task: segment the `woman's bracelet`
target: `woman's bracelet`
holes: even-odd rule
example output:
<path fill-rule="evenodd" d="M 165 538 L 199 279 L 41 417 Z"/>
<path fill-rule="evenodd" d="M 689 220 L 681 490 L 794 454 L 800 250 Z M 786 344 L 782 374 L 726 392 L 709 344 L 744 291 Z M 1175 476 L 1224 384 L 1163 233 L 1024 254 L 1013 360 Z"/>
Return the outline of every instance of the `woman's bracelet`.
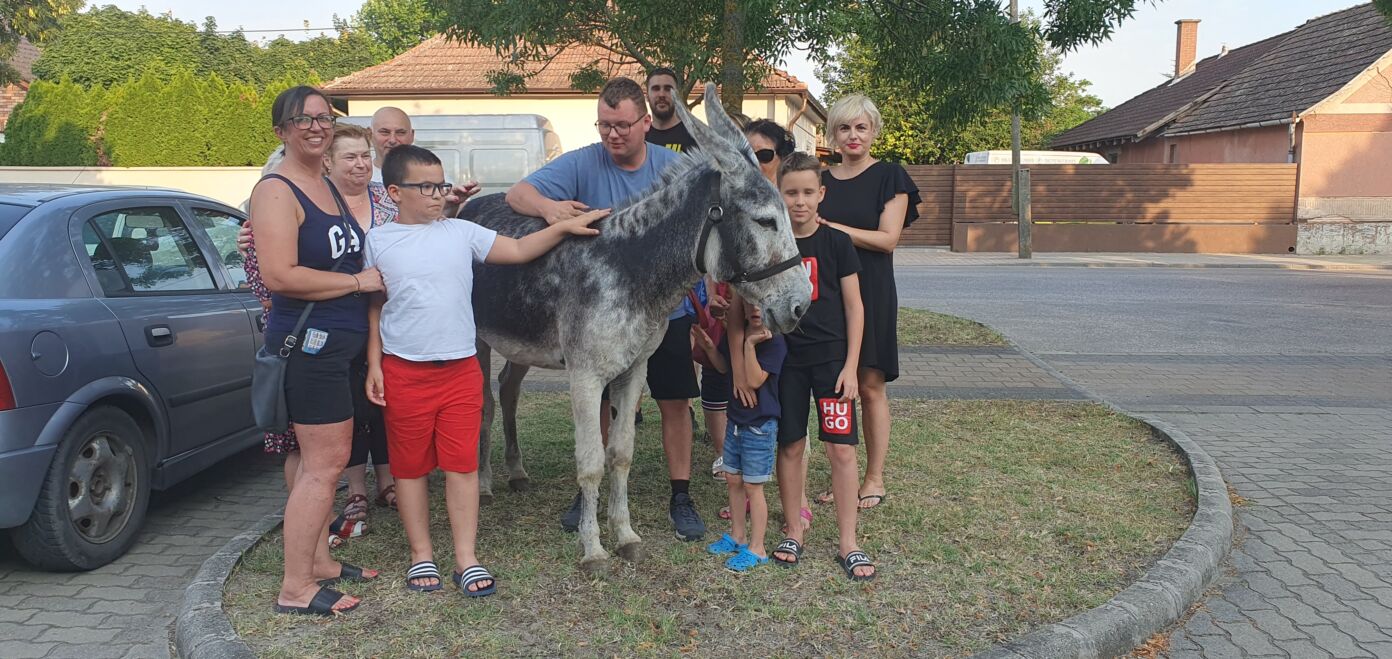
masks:
<path fill-rule="evenodd" d="M 355 283 L 355 287 L 356 289 L 354 293 L 356 295 L 361 292 L 361 286 L 360 281 L 356 274 L 349 275 L 354 279 Z"/>

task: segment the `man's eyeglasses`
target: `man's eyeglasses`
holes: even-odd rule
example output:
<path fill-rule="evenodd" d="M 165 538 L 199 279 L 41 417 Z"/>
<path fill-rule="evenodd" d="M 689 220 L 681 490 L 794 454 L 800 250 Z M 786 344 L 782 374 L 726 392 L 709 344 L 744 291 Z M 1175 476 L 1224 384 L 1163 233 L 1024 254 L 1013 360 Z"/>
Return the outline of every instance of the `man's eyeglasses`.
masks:
<path fill-rule="evenodd" d="M 302 115 L 291 116 L 286 122 L 298 129 L 304 130 L 310 128 L 312 122 L 317 122 L 321 128 L 326 129 L 332 128 L 336 124 L 336 119 L 333 115 L 325 114 L 316 116 Z"/>
<path fill-rule="evenodd" d="M 422 196 L 432 197 L 437 193 L 443 196 L 448 195 L 453 188 L 453 184 L 448 182 L 442 183 L 436 183 L 425 182 L 421 183 L 401 183 L 397 187 L 406 188 L 417 188 Z"/>
<path fill-rule="evenodd" d="M 760 163 L 767 164 L 773 161 L 776 154 L 774 149 L 761 149 L 754 152 L 755 156 Z"/>
<path fill-rule="evenodd" d="M 643 118 L 647 116 L 646 113 L 639 117 L 638 121 L 630 122 L 611 123 L 598 120 L 595 124 L 601 136 L 607 136 L 611 130 L 615 132 L 620 136 L 625 136 L 629 135 L 633 127 L 642 121 Z"/>

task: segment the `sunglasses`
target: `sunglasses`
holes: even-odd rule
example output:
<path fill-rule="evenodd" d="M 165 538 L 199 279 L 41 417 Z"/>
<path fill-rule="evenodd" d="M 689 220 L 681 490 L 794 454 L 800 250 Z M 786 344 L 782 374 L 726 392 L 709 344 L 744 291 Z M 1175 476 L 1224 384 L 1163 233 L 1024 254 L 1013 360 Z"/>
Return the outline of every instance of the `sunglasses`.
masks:
<path fill-rule="evenodd" d="M 761 149 L 754 152 L 755 156 L 760 163 L 767 164 L 773 161 L 776 155 L 775 150 L 771 149 Z"/>

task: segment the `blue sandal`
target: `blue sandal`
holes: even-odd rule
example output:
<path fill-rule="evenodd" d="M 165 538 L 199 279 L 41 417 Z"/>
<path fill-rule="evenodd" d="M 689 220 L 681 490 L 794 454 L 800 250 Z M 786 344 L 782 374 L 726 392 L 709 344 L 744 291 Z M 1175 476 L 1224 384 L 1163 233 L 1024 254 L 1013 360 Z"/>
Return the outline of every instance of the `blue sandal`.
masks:
<path fill-rule="evenodd" d="M 480 565 L 475 565 L 467 568 L 462 572 L 453 572 L 452 579 L 456 586 L 466 595 L 470 597 L 484 597 L 495 593 L 497 588 L 497 580 L 484 568 Z M 468 587 L 483 581 L 492 582 L 486 587 L 471 591 Z"/>
<path fill-rule="evenodd" d="M 723 534 L 721 538 L 707 547 L 707 551 L 712 554 L 718 555 L 737 554 L 747 545 L 738 543 L 728 534 Z"/>
<path fill-rule="evenodd" d="M 728 559 L 725 563 L 725 567 L 730 570 L 736 572 L 744 572 L 758 566 L 763 565 L 769 562 L 768 556 L 761 557 L 749 550 L 747 546 L 742 546 L 738 553 Z"/>

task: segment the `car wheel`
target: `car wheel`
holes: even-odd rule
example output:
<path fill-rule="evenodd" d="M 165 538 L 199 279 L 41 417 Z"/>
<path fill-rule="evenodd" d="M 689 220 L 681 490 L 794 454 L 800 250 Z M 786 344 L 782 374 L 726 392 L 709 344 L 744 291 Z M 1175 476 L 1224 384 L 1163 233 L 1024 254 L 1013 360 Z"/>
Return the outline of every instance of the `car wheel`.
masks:
<path fill-rule="evenodd" d="M 131 417 L 113 407 L 96 407 L 81 416 L 63 437 L 45 478 L 34 510 L 26 523 L 12 531 L 12 540 L 19 553 L 34 566 L 51 570 L 91 570 L 111 562 L 126 552 L 133 543 L 144 519 L 149 499 L 151 477 L 143 433 Z"/>

